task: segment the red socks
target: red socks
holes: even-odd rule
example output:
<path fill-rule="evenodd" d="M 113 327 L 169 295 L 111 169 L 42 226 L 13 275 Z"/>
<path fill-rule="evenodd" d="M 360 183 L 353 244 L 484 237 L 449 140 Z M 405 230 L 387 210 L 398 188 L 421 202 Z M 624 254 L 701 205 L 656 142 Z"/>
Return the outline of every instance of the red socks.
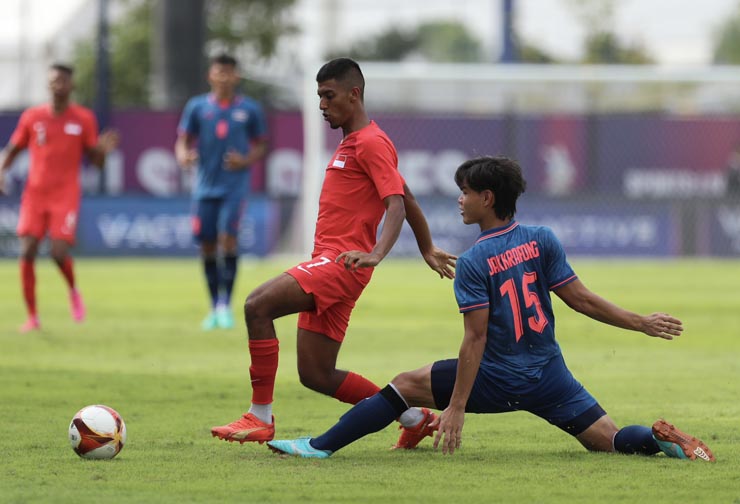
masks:
<path fill-rule="evenodd" d="M 253 393 L 251 403 L 256 404 L 271 404 L 273 400 L 274 385 L 278 365 L 279 343 L 277 339 L 268 339 L 266 340 L 249 340 L 249 349 L 251 360 L 251 364 L 249 369 Z M 335 393 L 333 397 L 345 403 L 355 404 L 366 398 L 374 395 L 381 390 L 377 385 L 358 374 L 349 371 L 347 376 Z"/>
<path fill-rule="evenodd" d="M 252 403 L 257 404 L 271 404 L 273 401 L 274 383 L 278 365 L 279 347 L 279 343 L 277 339 L 268 339 L 266 340 L 249 340 L 249 350 L 251 358 L 251 364 L 249 368 L 253 393 L 252 396 Z"/>
<path fill-rule="evenodd" d="M 30 260 L 20 259 L 20 265 L 21 279 L 23 294 L 28 314 L 32 317 L 37 315 L 37 311 L 35 293 L 35 275 L 34 262 Z"/>
<path fill-rule="evenodd" d="M 37 309 L 35 291 L 35 285 L 36 281 L 35 274 L 35 261 L 21 258 L 20 265 L 21 280 L 23 295 L 29 317 L 37 317 Z M 59 266 L 60 270 L 70 289 L 74 289 L 75 283 L 73 263 L 71 256 L 67 256 Z"/>
<path fill-rule="evenodd" d="M 333 396 L 340 401 L 351 404 L 356 404 L 364 399 L 372 396 L 379 392 L 380 388 L 372 382 L 360 375 L 350 371 Z"/>

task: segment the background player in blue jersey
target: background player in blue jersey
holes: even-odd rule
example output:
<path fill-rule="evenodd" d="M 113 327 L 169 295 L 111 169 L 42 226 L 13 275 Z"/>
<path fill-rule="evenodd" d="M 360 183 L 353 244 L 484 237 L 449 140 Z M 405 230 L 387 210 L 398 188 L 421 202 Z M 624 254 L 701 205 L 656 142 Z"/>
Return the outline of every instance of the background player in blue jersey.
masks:
<path fill-rule="evenodd" d="M 591 292 L 578 278 L 567 261 L 561 244 L 548 227 L 522 225 L 515 221 L 516 203 L 526 186 L 518 163 L 505 158 L 483 157 L 464 162 L 457 170 L 455 179 L 462 192 L 458 200 L 464 224 L 477 224 L 481 231 L 476 243 L 457 260 L 454 289 L 459 307 L 464 316 L 464 336 L 457 359 L 443 360 L 413 371 L 400 374 L 377 394 L 359 403 L 343 416 L 337 424 L 319 437 L 267 442 L 274 451 L 306 457 L 325 458 L 360 437 L 384 428 L 411 406 L 433 407 L 444 411 L 427 425 L 418 440 L 438 429 L 434 442 L 435 449 L 441 441 L 443 452 L 452 454 L 460 446 L 465 412 L 496 413 L 521 410 L 531 412 L 573 436 L 588 450 L 649 455 L 662 451 L 672 457 L 714 461 L 714 456 L 703 442 L 680 431 L 664 420 L 659 420 L 650 427 L 634 425 L 619 429 L 594 398 L 572 375 L 566 366 L 554 333 L 554 317 L 549 292 L 553 291 L 571 308 L 601 322 L 668 340 L 680 335 L 683 329 L 679 320 L 662 312 L 642 316 L 619 307 Z"/>
<path fill-rule="evenodd" d="M 240 78 L 235 58 L 223 54 L 212 58 L 207 76 L 212 92 L 191 98 L 186 105 L 179 124 L 175 152 L 178 163 L 185 169 L 197 165 L 196 179 L 193 190 L 193 234 L 200 244 L 204 270 L 211 300 L 211 311 L 202 323 L 203 329 L 232 328 L 234 324 L 230 301 L 237 269 L 239 223 L 250 187 L 250 167 L 265 155 L 267 148 L 265 116 L 259 102 L 235 92 Z"/>

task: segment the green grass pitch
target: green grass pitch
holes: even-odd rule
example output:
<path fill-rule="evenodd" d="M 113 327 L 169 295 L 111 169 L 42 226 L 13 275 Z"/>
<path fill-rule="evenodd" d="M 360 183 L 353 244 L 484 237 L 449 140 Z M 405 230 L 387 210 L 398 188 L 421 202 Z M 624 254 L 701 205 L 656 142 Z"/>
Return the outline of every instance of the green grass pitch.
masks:
<path fill-rule="evenodd" d="M 428 502 L 740 502 L 740 261 L 634 261 L 573 259 L 572 264 L 585 284 L 607 298 L 637 312 L 668 311 L 684 321 L 686 333 L 673 343 L 605 326 L 573 312 L 556 299 L 557 333 L 568 365 L 619 425 L 650 423 L 662 416 L 705 440 L 719 459 L 716 464 L 682 462 L 674 459 L 588 453 L 568 435 L 525 413 L 467 416 L 463 448 L 452 457 L 433 451 L 428 439 L 415 452 L 388 451 L 398 435 L 395 426 L 353 444 L 326 461 L 285 459 L 270 453 L 264 445 L 230 444 L 211 438 L 208 428 L 234 420 L 248 406 L 248 353 L 242 321 L 234 330 L 205 333 L 198 329 L 207 301 L 198 260 L 78 259 L 77 276 L 88 307 L 88 320 L 78 327 L 70 319 L 63 281 L 45 257 L 37 267 L 39 305 L 43 331 L 23 336 L 15 331 L 24 319 L 16 261 L 0 262 L 0 502 Z M 449 281 L 439 279 L 419 260 L 387 260 L 376 271 L 353 316 L 339 363 L 383 385 L 399 372 L 457 355 L 463 328 Z M 295 315 L 276 321 L 281 350 L 274 408 L 278 437 L 318 434 L 335 422 L 348 406 L 301 387 L 295 368 Z M 79 407 L 98 403 L 110 405 L 121 413 L 128 426 L 128 444 L 113 461 L 88 461 L 77 458 L 67 442 L 68 423 Z M 292 262 L 242 260 L 234 302 L 239 321 L 241 302 L 252 288 L 290 266 Z"/>

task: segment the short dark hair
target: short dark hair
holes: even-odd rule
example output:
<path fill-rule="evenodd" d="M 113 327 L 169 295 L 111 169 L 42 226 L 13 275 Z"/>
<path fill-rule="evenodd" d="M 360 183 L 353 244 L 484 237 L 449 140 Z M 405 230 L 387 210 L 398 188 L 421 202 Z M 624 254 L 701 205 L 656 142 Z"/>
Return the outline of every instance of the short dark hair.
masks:
<path fill-rule="evenodd" d="M 455 174 L 455 183 L 461 188 L 465 185 L 478 192 L 486 190 L 492 191 L 495 197 L 494 210 L 498 218 L 502 219 L 513 218 L 516 212 L 516 203 L 518 198 L 526 189 L 526 181 L 523 177 L 521 168 L 517 162 L 505 157 L 484 156 L 468 160 L 458 167 Z"/>
<path fill-rule="evenodd" d="M 350 58 L 342 57 L 331 60 L 324 64 L 319 70 L 316 77 L 317 82 L 324 82 L 333 79 L 343 84 L 348 84 L 352 87 L 359 87 L 362 98 L 364 95 L 365 82 L 363 74 L 358 63 Z"/>
<path fill-rule="evenodd" d="M 214 56 L 210 59 L 210 65 L 217 64 L 226 65 L 234 67 L 237 67 L 238 65 L 236 58 L 226 53 L 221 53 Z"/>
<path fill-rule="evenodd" d="M 50 70 L 54 70 L 65 73 L 66 74 L 70 77 L 72 77 L 74 73 L 74 69 L 72 66 L 60 63 L 52 63 L 49 68 Z"/>

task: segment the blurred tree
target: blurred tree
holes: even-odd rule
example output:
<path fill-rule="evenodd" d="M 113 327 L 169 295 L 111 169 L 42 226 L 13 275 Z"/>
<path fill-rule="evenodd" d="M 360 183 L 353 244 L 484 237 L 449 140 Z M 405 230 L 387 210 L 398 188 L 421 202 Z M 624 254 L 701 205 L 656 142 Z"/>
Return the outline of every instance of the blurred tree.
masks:
<path fill-rule="evenodd" d="M 297 32 L 297 27 L 288 21 L 283 12 L 297 0 L 207 0 L 205 5 L 206 15 L 206 41 L 208 53 L 222 50 L 231 52 L 240 57 L 245 54 L 266 59 L 274 54 L 280 36 Z M 157 0 L 119 0 L 126 8 L 125 14 L 110 26 L 111 78 L 112 105 L 117 108 L 124 107 L 149 106 L 150 95 L 152 30 L 153 9 Z M 78 101 L 91 106 L 94 99 L 95 40 L 87 40 L 77 44 L 74 57 Z M 255 85 L 261 95 L 267 92 L 263 86 Z"/>
<path fill-rule="evenodd" d="M 152 1 L 139 2 L 125 1 L 131 7 L 120 21 L 112 25 L 110 31 L 110 49 L 112 79 L 111 86 L 111 103 L 117 107 L 129 107 L 148 104 L 149 90 L 150 50 L 151 30 L 150 22 Z M 93 106 L 95 94 L 95 40 L 87 40 L 78 43 L 75 49 L 74 63 L 75 69 L 76 97 L 78 101 L 88 106 Z"/>
<path fill-rule="evenodd" d="M 637 44 L 633 45 L 628 45 L 620 42 L 617 37 L 613 32 L 600 32 L 587 35 L 584 49 L 585 53 L 582 59 L 583 63 L 596 64 L 651 64 L 655 62 L 653 58 L 645 48 Z"/>
<path fill-rule="evenodd" d="M 560 63 L 559 59 L 554 56 L 543 49 L 529 42 L 518 40 L 516 44 L 518 51 L 518 61 L 521 63 L 528 63 L 543 64 Z"/>
<path fill-rule="evenodd" d="M 390 27 L 376 36 L 356 42 L 348 51 L 330 53 L 328 57 L 348 56 L 359 60 L 372 61 L 400 61 L 410 58 L 419 57 L 432 62 L 480 62 L 487 61 L 480 42 L 474 35 L 470 34 L 463 24 L 453 21 L 436 21 L 423 24 L 413 29 L 404 30 L 397 27 Z M 519 49 L 519 61 L 527 63 L 554 63 L 558 61 L 555 57 L 533 44 L 518 40 L 516 45 Z"/>
<path fill-rule="evenodd" d="M 587 33 L 592 33 L 609 32 L 613 31 L 615 8 L 615 0 L 569 0 L 567 2 L 575 16 L 576 16 Z"/>
<path fill-rule="evenodd" d="M 396 27 L 390 27 L 379 35 L 373 38 L 366 39 L 355 43 L 348 51 L 341 53 L 331 53 L 328 57 L 329 59 L 342 56 L 348 56 L 357 60 L 378 61 L 400 61 L 415 50 L 418 44 L 416 34 L 412 31 L 405 31 Z"/>
<path fill-rule="evenodd" d="M 267 58 L 274 54 L 281 36 L 298 33 L 298 27 L 288 20 L 284 14 L 286 10 L 295 4 L 296 0 L 207 0 L 206 4 L 207 24 L 207 41 L 219 49 L 234 53 L 246 46 L 258 57 Z"/>
<path fill-rule="evenodd" d="M 582 62 L 590 64 L 646 64 L 653 63 L 654 59 L 641 44 L 627 44 L 621 41 L 614 31 L 614 17 L 616 9 L 616 0 L 568 0 L 568 3 L 583 27 L 586 34 L 584 44 Z"/>
<path fill-rule="evenodd" d="M 397 27 L 390 27 L 376 36 L 357 42 L 341 54 L 331 53 L 328 57 L 347 56 L 360 60 L 373 61 L 399 61 L 412 57 L 419 57 L 430 62 L 471 62 L 482 61 L 483 57 L 480 41 L 472 35 L 462 23 L 455 21 L 432 21 L 408 30 L 404 30 Z"/>
<path fill-rule="evenodd" d="M 421 55 L 430 61 L 437 62 L 476 62 L 484 60 L 480 41 L 468 31 L 464 25 L 456 21 L 434 21 L 420 25 L 417 32 L 417 38 L 418 50 Z"/>
<path fill-rule="evenodd" d="M 716 37 L 713 53 L 713 62 L 717 64 L 740 64 L 740 6 L 739 4 L 734 13 L 727 18 L 719 27 Z"/>

